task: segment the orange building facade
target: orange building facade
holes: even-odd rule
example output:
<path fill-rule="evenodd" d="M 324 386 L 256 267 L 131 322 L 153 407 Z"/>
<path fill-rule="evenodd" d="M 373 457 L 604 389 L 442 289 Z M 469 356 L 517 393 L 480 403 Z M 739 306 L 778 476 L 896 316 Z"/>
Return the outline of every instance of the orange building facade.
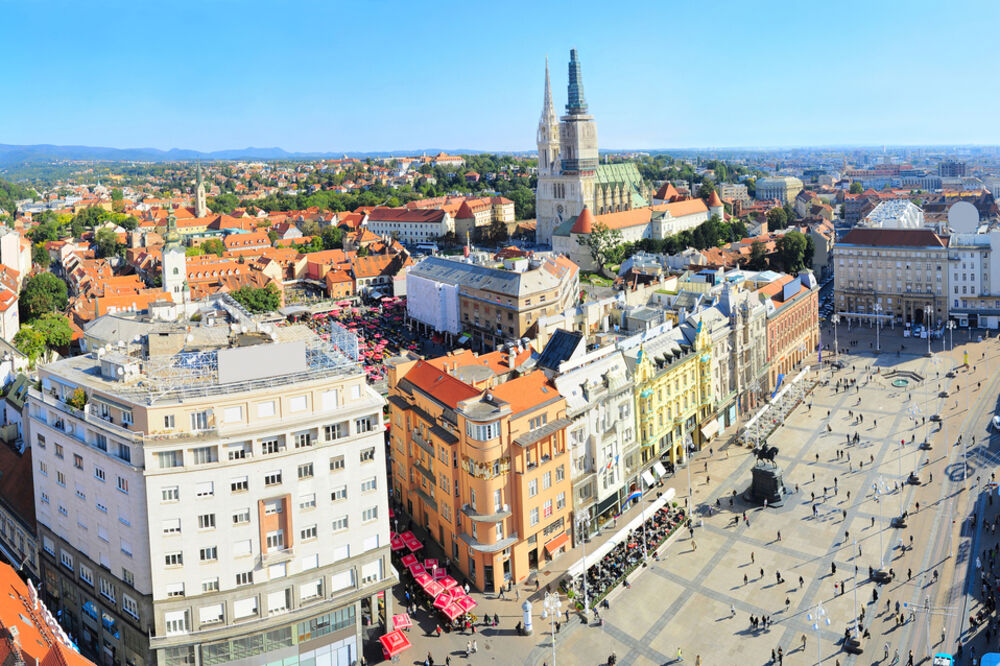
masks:
<path fill-rule="evenodd" d="M 520 581 L 563 551 L 569 544 L 572 525 L 572 491 L 566 435 L 566 401 L 540 370 L 520 374 L 517 366 L 530 357 L 530 352 L 510 350 L 477 356 L 468 350 L 428 361 L 411 355 L 388 361 L 389 373 L 392 472 L 394 494 L 414 520 L 439 543 L 452 562 L 479 591 L 496 592 L 508 581 Z"/>
<path fill-rule="evenodd" d="M 758 290 L 768 300 L 767 329 L 769 376 L 769 391 L 773 391 L 778 387 L 779 377 L 788 375 L 813 354 L 817 352 L 819 341 L 818 312 L 818 297 L 819 289 L 810 273 L 808 277 L 786 275 Z"/>

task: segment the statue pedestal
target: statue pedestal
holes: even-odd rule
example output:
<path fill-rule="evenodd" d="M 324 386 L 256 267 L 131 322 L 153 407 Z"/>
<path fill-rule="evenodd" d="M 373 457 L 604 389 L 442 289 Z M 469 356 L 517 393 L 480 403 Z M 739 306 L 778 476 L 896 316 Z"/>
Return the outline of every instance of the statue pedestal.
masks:
<path fill-rule="evenodd" d="M 749 502 L 762 505 L 766 499 L 768 506 L 782 506 L 785 492 L 782 469 L 774 462 L 758 461 L 752 469 L 752 482 L 750 487 L 743 495 L 744 499 Z"/>

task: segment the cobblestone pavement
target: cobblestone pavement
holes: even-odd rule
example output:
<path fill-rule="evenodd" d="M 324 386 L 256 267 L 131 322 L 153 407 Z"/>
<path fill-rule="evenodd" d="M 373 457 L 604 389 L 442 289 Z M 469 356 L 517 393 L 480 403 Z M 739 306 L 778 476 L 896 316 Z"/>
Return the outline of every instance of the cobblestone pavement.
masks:
<path fill-rule="evenodd" d="M 558 664 L 604 664 L 613 652 L 621 664 L 660 664 L 676 662 L 678 649 L 691 664 L 700 656 L 704 665 L 767 664 L 779 646 L 788 664 L 889 664 L 896 649 L 904 663 L 911 648 L 918 664 L 930 650 L 953 650 L 960 636 L 972 640 L 967 618 L 982 602 L 965 594 L 966 588 L 976 590 L 974 558 L 996 537 L 965 520 L 978 496 L 976 478 L 985 485 L 997 457 L 998 443 L 988 430 L 1000 388 L 1000 344 L 956 336 L 954 351 L 942 351 L 943 341 L 934 341 L 934 358 L 926 357 L 926 340 L 903 339 L 896 330 L 881 333 L 882 354 L 874 354 L 873 330 L 840 326 L 837 337 L 845 369 L 812 371 L 817 387 L 771 436 L 790 496 L 782 507 L 753 508 L 731 494 L 747 489 L 754 460 L 748 449 L 718 442 L 711 457 L 705 450 L 691 460 L 693 505 L 721 507 L 696 530 L 693 540 L 682 531 L 661 548 L 661 558 L 630 577 L 631 589 L 617 589 L 609 596 L 610 608 L 602 612 L 603 624 L 584 625 L 578 616 L 562 617 L 555 644 Z M 430 615 L 420 611 L 410 637 L 414 647 L 402 655 L 401 663 L 422 663 L 429 651 L 439 665 L 449 655 L 452 663 L 553 664 L 551 622 L 539 618 L 545 584 L 558 579 L 581 554 L 573 549 L 539 574 L 539 592 L 533 582 L 519 587 L 520 600 L 500 600 L 473 593 L 480 605 L 475 612 L 499 615 L 500 629 L 480 627 L 476 635 L 434 635 Z M 870 636 L 860 657 L 842 651 L 843 633 L 863 607 Z M 521 618 L 520 604 L 528 596 L 534 601 L 534 636 L 515 637 L 513 627 Z M 869 568 L 884 564 L 895 572 L 893 581 L 880 586 L 869 580 Z M 894 387 L 884 375 L 895 370 L 918 373 L 906 387 Z M 688 493 L 686 469 L 667 481 L 682 502 Z M 751 629 L 749 616 L 769 616 L 769 627 Z M 894 529 L 889 520 L 907 510 L 907 528 Z M 836 390 L 836 380 L 857 380 L 858 388 Z M 921 477 L 920 486 L 902 483 L 915 468 Z M 466 641 L 477 640 L 479 652 L 465 658 Z M 881 502 L 874 501 L 873 485 L 883 483 Z M 983 502 L 990 521 L 1000 508 Z M 897 626 L 896 601 L 908 621 Z M 958 368 L 968 350 L 971 369 Z M 902 605 L 931 607 L 911 614 Z M 979 636 L 974 644 L 982 655 L 985 637 Z M 918 449 L 926 434 L 933 449 Z M 847 446 L 847 437 L 858 433 L 859 443 Z M 833 336 L 824 331 L 823 340 L 832 346 Z M 888 644 L 890 660 L 883 660 L 884 644 Z M 746 512 L 749 522 L 732 522 Z M 954 444 L 961 432 L 966 447 Z"/>

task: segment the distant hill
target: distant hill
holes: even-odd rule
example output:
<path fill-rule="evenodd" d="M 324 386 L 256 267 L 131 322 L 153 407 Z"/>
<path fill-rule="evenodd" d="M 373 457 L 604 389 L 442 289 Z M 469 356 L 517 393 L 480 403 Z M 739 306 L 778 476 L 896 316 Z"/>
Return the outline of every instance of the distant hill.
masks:
<path fill-rule="evenodd" d="M 494 151 L 428 149 L 407 151 L 355 152 L 289 152 L 277 147 L 252 147 L 206 152 L 176 148 L 165 151 L 153 148 L 119 148 L 80 146 L 65 146 L 44 144 L 30 145 L 18 145 L 0 144 L 0 166 L 7 165 L 64 161 L 138 161 L 161 162 L 199 160 L 245 160 L 252 159 L 267 160 L 339 158 L 345 155 L 358 158 L 396 156 L 411 156 L 425 153 L 431 155 L 441 152 L 452 154 L 473 154 Z"/>

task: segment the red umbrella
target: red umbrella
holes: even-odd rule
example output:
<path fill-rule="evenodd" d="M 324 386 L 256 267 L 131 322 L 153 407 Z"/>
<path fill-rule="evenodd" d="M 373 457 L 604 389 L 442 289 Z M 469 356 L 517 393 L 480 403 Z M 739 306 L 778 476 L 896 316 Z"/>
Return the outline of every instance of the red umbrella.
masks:
<path fill-rule="evenodd" d="M 431 597 L 436 597 L 442 593 L 445 589 L 438 581 L 432 580 L 424 584 L 423 588 Z"/>
<path fill-rule="evenodd" d="M 394 631 L 384 635 L 379 639 L 386 657 L 391 659 L 410 647 L 411 645 L 406 636 L 399 630 Z"/>
<path fill-rule="evenodd" d="M 457 605 L 461 608 L 463 612 L 468 612 L 478 605 L 471 597 L 467 596 L 463 596 L 455 601 L 455 605 Z"/>
<path fill-rule="evenodd" d="M 438 596 L 435 600 L 433 604 L 434 607 L 440 610 L 443 610 L 452 604 L 451 596 L 442 594 Z"/>
<path fill-rule="evenodd" d="M 456 580 L 452 576 L 446 575 L 437 580 L 446 589 L 456 588 L 458 584 Z"/>
<path fill-rule="evenodd" d="M 431 570 L 438 566 L 438 560 L 434 558 L 428 558 L 424 560 L 424 565 L 427 570 Z"/>
<path fill-rule="evenodd" d="M 418 563 L 416 556 L 410 553 L 401 558 L 401 563 L 402 561 L 403 566 L 409 567 L 414 564 Z"/>
<path fill-rule="evenodd" d="M 457 605 L 457 604 L 453 603 L 441 610 L 449 620 L 454 620 L 462 615 L 464 611 Z"/>
<path fill-rule="evenodd" d="M 411 551 L 415 551 L 419 550 L 423 548 L 423 544 L 414 538 L 408 540 L 404 540 L 406 545 Z"/>
<path fill-rule="evenodd" d="M 410 617 L 406 613 L 393 616 L 393 627 L 395 631 L 400 629 L 412 627 L 412 622 Z"/>
<path fill-rule="evenodd" d="M 390 546 L 391 550 L 396 551 L 401 550 L 405 548 L 405 544 L 401 538 L 397 536 L 393 536 L 391 539 Z"/>
<path fill-rule="evenodd" d="M 421 573 L 426 573 L 425 569 L 424 569 L 423 565 L 419 564 L 420 563 L 416 563 L 409 566 L 410 573 L 415 576 Z"/>
<path fill-rule="evenodd" d="M 425 573 L 416 574 L 414 577 L 415 582 L 419 585 L 423 586 L 428 582 L 432 580 L 429 574 Z"/>

